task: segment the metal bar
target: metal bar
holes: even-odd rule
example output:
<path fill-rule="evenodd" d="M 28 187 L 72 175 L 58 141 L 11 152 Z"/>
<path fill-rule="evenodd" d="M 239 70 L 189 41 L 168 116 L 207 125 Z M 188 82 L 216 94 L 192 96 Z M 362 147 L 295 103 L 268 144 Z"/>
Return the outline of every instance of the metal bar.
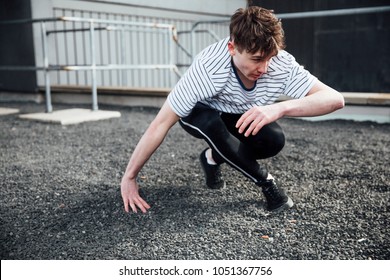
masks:
<path fill-rule="evenodd" d="M 87 61 L 87 49 L 86 47 L 87 43 L 86 42 L 87 38 L 87 34 L 84 33 L 83 36 L 82 40 L 83 48 L 83 61 L 86 65 Z M 84 78 L 85 84 L 88 84 L 88 73 L 86 72 L 84 72 Z M 82 27 L 86 26 L 86 23 L 81 23 Z M 84 15 L 84 12 L 83 13 Z"/>
<path fill-rule="evenodd" d="M 95 34 L 98 39 L 98 45 L 100 50 L 99 55 L 100 53 L 100 60 L 102 64 L 104 63 L 103 46 L 103 39 L 102 37 L 103 33 L 95 33 Z M 101 75 L 100 77 L 101 83 L 102 84 L 106 83 L 105 82 L 105 77 L 104 73 L 100 73 Z M 98 13 L 98 16 L 101 17 L 101 13 Z M 96 31 L 96 28 L 95 29 Z"/>
<path fill-rule="evenodd" d="M 193 61 L 195 57 L 195 39 L 196 41 L 195 34 L 195 29 L 200 23 L 201 22 L 196 22 L 198 23 L 195 23 L 192 27 L 190 31 L 191 44 L 191 48 L 190 53 L 191 51 L 191 57 Z"/>
<path fill-rule="evenodd" d="M 277 17 L 281 19 L 294 19 L 314 17 L 340 16 L 343 15 L 353 15 L 375 13 L 382 13 L 390 11 L 390 6 L 378 6 L 376 7 L 356 8 L 346 9 L 330 10 L 314 11 L 304 12 L 288 13 L 276 14 Z M 213 24 L 220 23 L 226 23 L 231 20 L 227 18 L 225 19 L 198 21 L 193 24 L 191 30 L 189 31 L 191 34 L 191 50 L 192 58 L 194 58 L 196 40 L 195 36 L 196 28 L 200 25 L 209 23 Z"/>
<path fill-rule="evenodd" d="M 118 32 L 116 32 L 115 35 L 115 50 L 114 55 L 115 53 L 115 59 L 116 63 L 119 63 L 120 61 L 120 42 L 121 38 L 118 39 Z M 117 84 L 120 85 L 121 83 L 121 71 L 119 70 L 115 73 L 117 73 Z"/>
<path fill-rule="evenodd" d="M 89 32 L 90 30 L 90 28 L 72 28 L 74 29 L 69 29 L 55 30 L 47 31 L 48 36 L 49 35 L 55 33 L 59 33 L 76 32 Z M 94 29 L 99 31 L 102 30 L 108 30 L 108 27 L 97 27 Z"/>
<path fill-rule="evenodd" d="M 158 34 L 162 32 L 158 30 L 150 30 L 150 27 L 141 26 L 137 27 L 128 27 L 121 25 L 118 27 L 111 25 L 107 25 L 104 29 L 108 31 L 120 31 L 124 30 L 127 31 L 132 31 L 146 33 L 156 33 Z M 169 29 L 167 28 L 160 28 L 163 29 Z"/>
<path fill-rule="evenodd" d="M 62 17 L 47 18 L 35 19 L 22 19 L 18 20 L 0 21 L 0 24 L 11 24 L 34 23 L 40 22 L 61 21 L 73 21 L 84 22 L 88 23 L 92 21 L 94 21 L 94 23 L 101 23 L 121 25 L 134 26 L 140 26 L 156 28 L 166 29 L 174 27 L 173 25 L 169 24 L 150 23 L 140 22 L 117 21 L 117 20 L 96 19 L 76 17 L 64 16 L 60 16 Z"/>
<path fill-rule="evenodd" d="M 197 33 L 204 33 L 211 32 L 210 30 L 206 29 L 199 29 L 194 31 Z M 180 31 L 176 32 L 180 35 L 183 34 L 191 33 L 191 31 L 189 30 L 183 30 L 185 31 Z"/>
<path fill-rule="evenodd" d="M 115 21 L 102 19 L 91 19 L 75 17 L 61 17 L 61 20 L 66 21 L 72 21 L 89 22 L 93 21 L 96 23 L 101 23 L 121 25 L 136 26 L 142 26 L 156 28 L 168 29 L 173 27 L 173 25 L 169 24 L 150 23 L 138 22 L 119 21 Z"/>
<path fill-rule="evenodd" d="M 34 66 L 16 66 L 10 65 L 12 66 L 0 66 L 0 71 L 45 71 L 46 69 L 53 70 L 50 66 L 47 68 L 43 66 L 44 67 Z"/>
<path fill-rule="evenodd" d="M 194 36 L 195 34 L 193 33 L 208 33 L 214 40 L 218 41 L 222 38 L 219 38 L 217 34 L 214 31 L 206 29 L 201 29 L 203 30 L 184 31 L 178 32 L 178 34 L 183 34 L 190 33 L 190 36 L 195 38 Z M 189 51 L 183 46 L 178 42 L 177 43 L 178 47 L 183 50 L 188 57 L 192 58 L 191 50 Z M 195 42 L 193 47 L 192 45 L 192 48 L 195 48 Z"/>
<path fill-rule="evenodd" d="M 173 30 L 171 29 L 169 29 L 168 34 L 168 41 L 169 46 L 168 50 L 169 54 L 169 60 L 168 60 L 171 65 L 172 65 L 176 64 L 174 62 L 175 51 L 173 42 L 169 39 L 169 37 L 172 38 L 173 38 Z M 172 74 L 170 74 L 171 87 L 172 86 L 173 86 L 175 82 Z"/>
<path fill-rule="evenodd" d="M 64 55 L 65 59 L 65 63 L 68 64 L 69 64 L 68 48 L 66 48 L 68 40 L 67 39 L 66 33 L 63 34 L 64 44 L 65 48 L 64 49 L 65 57 Z M 66 74 L 66 78 L 67 84 L 70 84 L 70 78 L 68 74 Z M 63 21 L 62 24 L 62 25 L 65 29 L 66 24 L 67 23 Z"/>
<path fill-rule="evenodd" d="M 45 71 L 44 73 L 45 75 L 45 91 L 46 107 L 46 111 L 47 113 L 51 113 L 53 109 L 52 107 L 51 98 L 50 77 L 49 67 L 48 52 L 47 40 L 46 33 L 46 29 L 45 22 L 41 22 L 42 43 L 43 47 L 43 63 Z"/>
<path fill-rule="evenodd" d="M 3 25 L 10 24 L 15 24 L 32 23 L 49 22 L 53 21 L 57 21 L 62 20 L 62 17 L 51 17 L 53 18 L 49 18 L 31 19 L 26 19 L 12 20 L 0 21 L 0 24 L 5 24 Z"/>
<path fill-rule="evenodd" d="M 173 69 L 172 69 L 174 73 L 179 77 L 177 78 L 181 78 L 182 77 L 182 73 L 181 73 L 176 65 L 174 65 Z"/>
<path fill-rule="evenodd" d="M 143 75 L 144 75 L 142 80 L 145 86 L 148 84 L 148 76 L 149 76 L 147 71 L 144 71 Z M 145 33 L 141 33 L 143 41 L 143 43 L 141 45 L 145 46 L 148 45 L 147 41 L 147 37 Z M 142 54 L 145 59 L 144 61 L 147 63 L 148 60 L 146 51 L 143 48 L 143 52 Z M 143 16 L 143 20 L 145 21 L 145 16 Z"/>
<path fill-rule="evenodd" d="M 319 17 L 335 16 L 348 15 L 354 15 L 361 14 L 376 13 L 389 12 L 390 10 L 390 6 L 378 6 L 378 7 L 356 8 L 346 9 L 330 10 L 316 11 L 304 12 L 290 13 L 276 14 L 278 18 L 283 19 L 294 19 L 298 18 Z"/>
<path fill-rule="evenodd" d="M 47 69 L 50 71 L 91 71 L 94 67 L 97 71 L 108 70 L 138 70 L 136 69 L 149 70 L 172 69 L 177 65 L 175 64 L 171 65 L 167 64 L 161 64 L 139 65 L 129 65 L 111 64 L 106 65 L 95 65 L 95 67 L 84 65 L 48 65 L 48 67 L 23 66 L 0 66 L 0 71 L 44 71 Z"/>
<path fill-rule="evenodd" d="M 90 37 L 91 57 L 91 63 L 92 89 L 92 108 L 93 112 L 98 110 L 97 93 L 97 86 L 96 67 L 95 47 L 94 25 L 94 21 L 92 19 L 90 22 L 89 20 L 90 26 Z"/>
<path fill-rule="evenodd" d="M 346 9 L 328 10 L 316 11 L 302 12 L 290 13 L 286 13 L 276 14 L 277 17 L 281 19 L 307 18 L 308 17 L 321 17 L 332 16 L 351 15 L 363 14 L 374 13 L 381 13 L 390 11 L 390 6 L 378 6 L 376 7 L 354 8 Z M 212 20 L 198 21 L 193 24 L 192 29 L 195 29 L 198 25 L 208 23 L 223 23 L 231 21 L 227 17 L 227 19 Z"/>
<path fill-rule="evenodd" d="M 124 31 L 123 29 L 121 32 L 121 62 L 124 66 L 125 65 L 127 61 L 126 50 L 126 45 Z M 127 84 L 127 72 L 123 71 L 121 71 L 121 82 L 122 86 L 128 85 Z"/>
<path fill-rule="evenodd" d="M 190 51 L 187 50 L 183 45 L 178 42 L 177 41 L 177 46 L 190 58 L 192 58 L 192 56 L 190 52 Z"/>
<path fill-rule="evenodd" d="M 136 56 L 136 58 L 133 63 L 137 63 L 137 64 L 141 63 L 141 57 L 140 53 L 141 49 L 140 44 L 142 36 L 142 34 L 138 33 L 135 34 L 136 39 L 135 42 L 136 44 L 133 43 L 132 45 L 133 49 L 135 47 L 139 55 Z M 143 73 L 140 71 L 139 71 L 135 73 L 135 80 L 136 78 L 139 82 L 140 86 L 142 85 L 143 79 L 142 80 Z M 129 45 L 131 45 L 131 40 L 129 37 Z M 140 16 L 137 16 L 137 20 L 140 20 Z M 134 53 L 134 50 L 130 51 Z"/>
<path fill-rule="evenodd" d="M 52 70 L 76 71 L 90 71 L 94 69 L 98 71 L 107 70 L 133 70 L 137 69 L 144 70 L 152 70 L 169 69 L 173 69 L 177 66 L 175 64 L 169 65 L 164 64 L 158 65 L 159 64 L 155 65 L 105 65 L 85 66 L 75 65 L 59 66 L 55 68 L 51 69 Z"/>
<path fill-rule="evenodd" d="M 111 56 L 112 52 L 111 50 L 111 46 L 110 42 L 112 42 L 110 34 L 112 33 L 108 32 L 107 33 L 107 37 L 106 44 L 108 51 L 108 61 L 111 61 Z M 112 71 L 109 74 L 109 84 L 113 84 Z M 109 18 L 109 16 L 110 15 L 106 14 L 106 17 Z"/>
<path fill-rule="evenodd" d="M 76 64 L 80 64 L 78 62 L 78 56 L 77 45 L 76 41 L 77 43 L 77 38 L 76 38 L 77 36 L 75 31 L 73 34 L 73 40 L 74 56 L 74 60 Z M 75 73 L 75 76 L 76 84 L 79 85 L 79 77 L 78 73 Z M 73 22 L 73 28 L 75 28 L 75 24 L 77 23 Z M 74 13 L 74 12 L 75 11 L 71 12 Z"/>
<path fill-rule="evenodd" d="M 60 63 L 59 58 L 59 51 L 58 36 L 55 36 L 54 39 L 54 44 L 55 48 L 54 48 L 56 64 L 58 64 Z M 60 81 L 61 77 L 61 73 L 59 72 L 58 71 L 56 76 L 57 80 L 57 84 Z M 54 22 L 54 29 L 57 30 L 57 22 Z M 47 35 L 47 30 L 46 33 Z"/>

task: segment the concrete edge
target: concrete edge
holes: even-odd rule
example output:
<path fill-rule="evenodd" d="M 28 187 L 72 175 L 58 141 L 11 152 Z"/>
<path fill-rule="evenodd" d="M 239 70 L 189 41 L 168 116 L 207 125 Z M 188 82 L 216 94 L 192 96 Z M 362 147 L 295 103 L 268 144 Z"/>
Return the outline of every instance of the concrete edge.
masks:
<path fill-rule="evenodd" d="M 19 113 L 20 110 L 15 108 L 10 108 L 0 107 L 0 116 L 2 115 L 6 115 L 15 114 Z"/>
<path fill-rule="evenodd" d="M 121 117 L 120 112 L 116 111 L 109 111 L 99 110 L 95 111 L 87 109 L 71 108 L 73 109 L 69 109 L 54 111 L 51 113 L 39 113 L 23 114 L 18 117 L 22 119 L 33 120 L 43 122 L 54 123 L 64 125 L 76 124 L 85 122 L 105 120 L 108 119 Z"/>

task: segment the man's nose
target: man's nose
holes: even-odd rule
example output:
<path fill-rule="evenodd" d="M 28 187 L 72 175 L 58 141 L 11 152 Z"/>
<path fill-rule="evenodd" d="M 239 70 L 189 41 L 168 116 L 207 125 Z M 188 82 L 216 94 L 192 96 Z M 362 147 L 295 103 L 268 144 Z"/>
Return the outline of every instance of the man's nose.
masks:
<path fill-rule="evenodd" d="M 266 73 L 268 68 L 268 63 L 266 62 L 262 63 L 260 63 L 257 70 L 258 70 L 259 73 Z"/>

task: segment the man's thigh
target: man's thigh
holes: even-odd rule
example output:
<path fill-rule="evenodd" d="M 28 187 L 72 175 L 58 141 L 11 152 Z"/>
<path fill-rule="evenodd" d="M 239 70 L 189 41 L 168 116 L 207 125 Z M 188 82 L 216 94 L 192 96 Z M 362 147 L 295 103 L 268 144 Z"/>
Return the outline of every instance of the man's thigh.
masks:
<path fill-rule="evenodd" d="M 285 139 L 283 131 L 279 124 L 275 122 L 266 125 L 255 135 L 244 136 L 244 131 L 243 133 L 239 133 L 236 127 L 237 122 L 241 116 L 241 114 L 234 114 L 222 113 L 221 118 L 225 124 L 229 132 L 237 138 L 243 143 L 250 145 L 259 160 L 260 159 L 267 158 L 275 155 L 280 152 L 283 147 L 285 143 Z"/>

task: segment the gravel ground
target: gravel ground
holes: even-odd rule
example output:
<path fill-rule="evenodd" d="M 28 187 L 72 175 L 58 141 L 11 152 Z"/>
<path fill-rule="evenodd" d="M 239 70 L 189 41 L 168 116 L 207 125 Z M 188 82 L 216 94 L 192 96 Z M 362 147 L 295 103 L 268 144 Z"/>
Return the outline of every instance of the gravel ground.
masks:
<path fill-rule="evenodd" d="M 157 110 L 150 108 L 101 107 L 101 109 L 119 110 L 122 118 L 65 126 L 23 120 L 14 115 L 0 116 L 1 189 L 0 198 L 0 259 L 192 259 L 333 259 L 390 259 L 389 223 L 390 219 L 390 173 L 389 169 L 390 135 L 390 124 L 378 124 L 369 122 L 337 121 L 310 122 L 296 119 L 284 119 L 279 122 L 285 130 L 287 141 L 285 149 L 276 157 L 263 161 L 293 199 L 296 205 L 287 212 L 271 215 L 264 210 L 263 197 L 255 185 L 227 166 L 223 168 L 227 187 L 222 190 L 206 190 L 197 155 L 205 147 L 205 143 L 186 134 L 179 125 L 175 125 L 162 145 L 144 168 L 140 177 L 143 195 L 153 208 L 146 214 L 128 214 L 124 212 L 120 195 L 119 184 L 130 154 Z M 4 103 L 0 106 L 21 108 L 21 113 L 44 112 L 44 105 L 24 103 Z M 56 110 L 70 107 L 55 105 Z"/>

